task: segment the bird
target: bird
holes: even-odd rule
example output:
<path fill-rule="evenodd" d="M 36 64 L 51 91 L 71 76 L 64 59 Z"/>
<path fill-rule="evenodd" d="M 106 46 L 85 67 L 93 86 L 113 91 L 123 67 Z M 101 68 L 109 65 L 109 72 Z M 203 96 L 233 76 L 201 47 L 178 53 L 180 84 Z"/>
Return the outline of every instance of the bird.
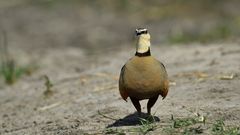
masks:
<path fill-rule="evenodd" d="M 135 56 L 129 59 L 121 69 L 119 80 L 119 91 L 121 96 L 123 100 L 127 101 L 128 96 L 136 109 L 139 115 L 141 116 L 141 108 L 140 101 L 143 100 L 148 99 L 147 108 L 147 114 L 151 116 L 151 109 L 154 105 L 161 94 L 163 100 L 167 96 L 169 88 L 169 84 L 168 75 L 165 67 L 163 63 L 154 58 L 151 54 L 150 47 L 151 46 L 150 39 L 150 34 L 146 28 L 136 28 L 135 34 L 137 38 L 136 51 Z"/>

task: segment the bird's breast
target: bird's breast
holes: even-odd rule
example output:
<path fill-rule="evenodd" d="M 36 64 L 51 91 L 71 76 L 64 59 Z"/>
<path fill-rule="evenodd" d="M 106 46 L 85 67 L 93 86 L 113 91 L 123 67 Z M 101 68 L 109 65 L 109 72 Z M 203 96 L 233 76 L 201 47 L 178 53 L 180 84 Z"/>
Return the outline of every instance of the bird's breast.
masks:
<path fill-rule="evenodd" d="M 124 87 L 127 89 L 130 96 L 138 96 L 142 98 L 144 98 L 145 95 L 147 99 L 150 96 L 161 93 L 161 90 L 164 84 L 164 80 L 166 79 L 166 74 L 165 69 L 160 66 L 159 62 L 154 60 L 155 59 L 134 59 L 128 63 L 125 70 L 124 77 Z"/>

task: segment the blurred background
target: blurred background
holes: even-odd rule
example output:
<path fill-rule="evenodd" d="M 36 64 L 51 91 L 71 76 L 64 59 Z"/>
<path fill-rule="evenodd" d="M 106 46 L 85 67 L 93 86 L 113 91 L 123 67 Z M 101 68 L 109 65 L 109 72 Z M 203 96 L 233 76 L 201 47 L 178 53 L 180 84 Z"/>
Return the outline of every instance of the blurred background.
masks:
<path fill-rule="evenodd" d="M 236 0 L 193 0 L 189 1 L 185 0 L 161 0 L 157 1 L 153 0 L 130 0 L 77 0 L 0 0 L 0 29 L 6 31 L 10 46 L 33 48 L 66 47 L 70 46 L 79 47 L 85 50 L 95 51 L 99 49 L 116 48 L 126 45 L 133 40 L 133 33 L 136 27 L 145 27 L 149 29 L 152 35 L 152 44 L 184 44 L 194 42 L 206 43 L 219 42 L 237 42 L 240 34 L 240 1 Z"/>

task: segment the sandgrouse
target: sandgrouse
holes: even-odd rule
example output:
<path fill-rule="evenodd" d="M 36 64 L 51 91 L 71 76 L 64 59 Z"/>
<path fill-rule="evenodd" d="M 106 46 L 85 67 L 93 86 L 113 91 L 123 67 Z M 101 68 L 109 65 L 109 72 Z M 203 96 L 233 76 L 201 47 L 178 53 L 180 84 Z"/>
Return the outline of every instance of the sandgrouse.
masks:
<path fill-rule="evenodd" d="M 135 56 L 134 56 L 126 62 L 126 64 L 122 67 L 119 80 L 119 89 L 121 97 L 126 101 L 126 100 L 129 96 L 138 113 L 141 114 L 141 106 L 139 102 L 140 100 L 149 99 L 148 103 L 147 104 L 147 111 L 150 116 L 151 112 L 151 109 L 157 100 L 160 94 L 163 98 L 164 99 L 167 95 L 169 86 L 168 85 L 168 76 L 165 67 L 162 63 L 151 56 L 150 47 L 150 34 L 149 34 L 147 29 L 143 28 L 137 28 L 136 31 L 137 40 L 136 51 Z"/>

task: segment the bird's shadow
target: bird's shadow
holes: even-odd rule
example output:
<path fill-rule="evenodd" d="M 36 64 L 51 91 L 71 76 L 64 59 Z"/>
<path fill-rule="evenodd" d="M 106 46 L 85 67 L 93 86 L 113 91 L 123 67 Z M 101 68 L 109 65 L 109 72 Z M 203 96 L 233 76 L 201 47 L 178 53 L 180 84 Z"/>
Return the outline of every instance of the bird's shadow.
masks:
<path fill-rule="evenodd" d="M 128 115 L 125 117 L 121 119 L 117 120 L 113 123 L 107 126 L 106 128 L 116 127 L 125 126 L 129 126 L 140 125 L 141 123 L 141 118 L 147 120 L 157 122 L 161 121 L 160 120 L 157 116 L 151 116 L 145 113 L 141 113 L 141 117 L 140 118 L 137 112 L 134 113 L 129 115 Z"/>

